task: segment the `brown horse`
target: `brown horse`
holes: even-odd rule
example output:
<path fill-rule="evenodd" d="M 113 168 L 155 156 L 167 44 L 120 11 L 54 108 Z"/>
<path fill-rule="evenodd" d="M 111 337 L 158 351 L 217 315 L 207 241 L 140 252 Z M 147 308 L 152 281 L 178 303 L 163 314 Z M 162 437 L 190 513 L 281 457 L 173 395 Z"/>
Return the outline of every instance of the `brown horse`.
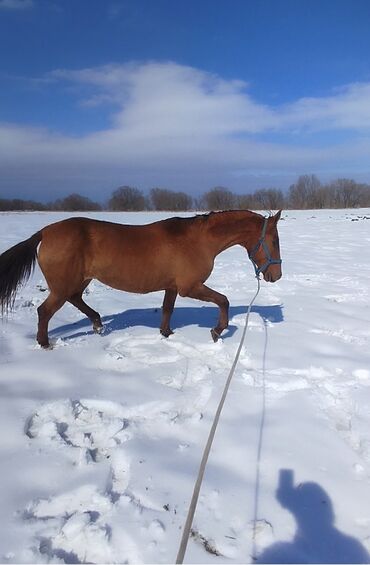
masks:
<path fill-rule="evenodd" d="M 220 314 L 217 326 L 210 331 L 215 342 L 228 324 L 228 313 L 229 303 L 228 298 L 203 284 L 212 272 L 215 257 L 224 250 L 238 243 L 245 247 L 255 267 L 257 276 L 262 272 L 266 281 L 274 282 L 281 277 L 281 264 L 277 226 L 281 211 L 268 218 L 249 211 L 227 211 L 186 218 L 176 217 L 141 226 L 124 225 L 84 218 L 71 218 L 47 226 L 26 240 L 9 249 L 0 256 L 0 302 L 3 315 L 13 304 L 17 288 L 30 276 L 37 258 L 51 293 L 38 309 L 38 326 L 37 341 L 43 347 L 49 347 L 48 324 L 52 316 L 68 301 L 89 317 L 95 331 L 100 332 L 103 326 L 99 314 L 87 305 L 81 295 L 93 278 L 116 289 L 137 293 L 165 290 L 160 331 L 166 338 L 171 334 L 170 319 L 177 295 L 212 302 L 219 306 Z"/>

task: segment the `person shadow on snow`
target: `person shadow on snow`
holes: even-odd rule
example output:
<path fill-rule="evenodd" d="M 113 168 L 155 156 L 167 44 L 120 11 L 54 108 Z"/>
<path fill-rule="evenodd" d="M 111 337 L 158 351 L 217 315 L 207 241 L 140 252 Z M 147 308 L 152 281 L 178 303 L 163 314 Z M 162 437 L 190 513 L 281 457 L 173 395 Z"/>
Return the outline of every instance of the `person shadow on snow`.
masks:
<path fill-rule="evenodd" d="M 334 526 L 335 517 L 331 500 L 325 490 L 318 484 L 310 481 L 293 486 L 293 470 L 281 470 L 278 488 L 276 494 L 277 499 L 281 505 L 293 514 L 297 524 L 297 530 L 292 542 L 276 542 L 255 557 L 254 563 L 338 563 L 370 563 L 370 556 L 363 545 L 356 539 L 341 532 Z"/>

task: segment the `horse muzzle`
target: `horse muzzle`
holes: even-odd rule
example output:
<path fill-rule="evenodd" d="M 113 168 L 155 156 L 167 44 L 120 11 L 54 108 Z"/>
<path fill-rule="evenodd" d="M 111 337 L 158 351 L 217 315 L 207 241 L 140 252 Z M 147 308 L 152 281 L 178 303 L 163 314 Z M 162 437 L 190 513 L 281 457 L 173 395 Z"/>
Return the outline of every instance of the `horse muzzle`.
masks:
<path fill-rule="evenodd" d="M 273 283 L 277 281 L 281 278 L 282 275 L 281 268 L 277 271 L 275 268 L 273 272 L 270 266 L 263 274 L 263 277 L 266 282 L 270 282 Z"/>

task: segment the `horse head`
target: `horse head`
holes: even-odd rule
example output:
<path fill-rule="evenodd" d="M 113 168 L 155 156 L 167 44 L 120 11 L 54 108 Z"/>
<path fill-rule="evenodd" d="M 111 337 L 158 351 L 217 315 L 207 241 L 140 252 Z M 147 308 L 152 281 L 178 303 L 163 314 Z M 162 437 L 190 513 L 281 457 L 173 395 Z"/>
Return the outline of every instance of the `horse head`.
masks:
<path fill-rule="evenodd" d="M 277 224 L 281 215 L 281 210 L 274 216 L 265 218 L 261 232 L 256 234 L 257 242 L 249 248 L 247 247 L 248 254 L 255 268 L 256 276 L 258 276 L 262 273 L 265 281 L 270 282 L 275 282 L 281 278 L 282 274 L 279 241 L 279 237 L 277 228 Z"/>

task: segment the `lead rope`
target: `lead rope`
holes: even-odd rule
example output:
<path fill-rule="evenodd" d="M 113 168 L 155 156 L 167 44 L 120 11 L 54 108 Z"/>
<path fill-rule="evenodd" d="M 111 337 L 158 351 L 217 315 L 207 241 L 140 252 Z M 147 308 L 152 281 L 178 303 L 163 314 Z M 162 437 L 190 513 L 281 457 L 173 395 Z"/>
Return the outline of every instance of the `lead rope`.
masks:
<path fill-rule="evenodd" d="M 245 338 L 252 306 L 260 290 L 260 281 L 259 276 L 256 276 L 257 280 L 257 290 L 248 307 L 245 324 L 239 345 L 222 394 L 214 419 L 203 454 L 199 469 L 190 504 L 176 560 L 176 564 L 182 564 L 185 554 L 190 534 L 200 490 L 208 458 L 212 445 L 218 423 L 231 381 L 234 374 Z"/>

